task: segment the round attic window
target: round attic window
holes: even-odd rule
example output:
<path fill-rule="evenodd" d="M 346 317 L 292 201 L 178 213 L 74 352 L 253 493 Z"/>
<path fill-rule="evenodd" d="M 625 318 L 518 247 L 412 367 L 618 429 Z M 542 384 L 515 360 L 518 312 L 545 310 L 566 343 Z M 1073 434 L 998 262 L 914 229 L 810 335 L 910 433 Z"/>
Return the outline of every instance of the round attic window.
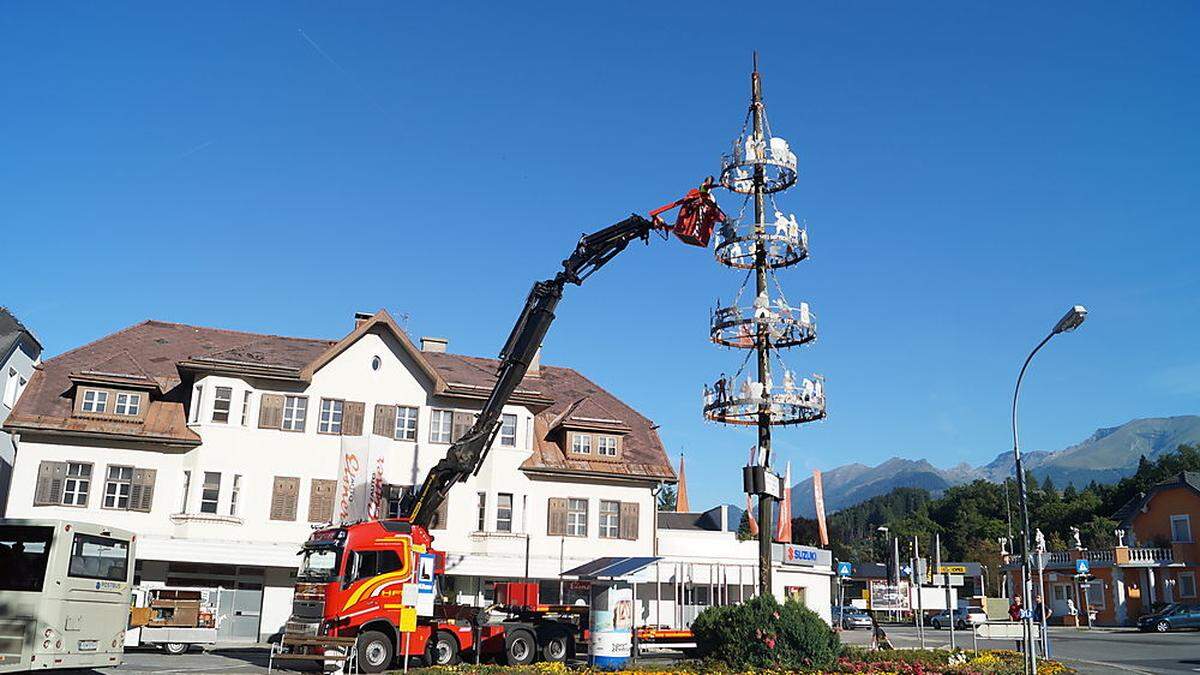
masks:
<path fill-rule="evenodd" d="M 382 364 L 381 358 L 377 355 L 372 357 L 371 364 L 371 369 L 374 371 L 378 371 Z"/>

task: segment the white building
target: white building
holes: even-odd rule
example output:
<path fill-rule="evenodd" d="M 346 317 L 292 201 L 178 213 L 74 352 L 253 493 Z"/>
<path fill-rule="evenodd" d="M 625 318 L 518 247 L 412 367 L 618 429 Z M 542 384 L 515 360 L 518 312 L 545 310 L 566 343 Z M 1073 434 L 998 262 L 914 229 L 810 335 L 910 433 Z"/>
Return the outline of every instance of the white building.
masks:
<path fill-rule="evenodd" d="M 0 424 L 3 424 L 21 396 L 39 361 L 42 347 L 35 335 L 27 328 L 6 308 L 0 306 Z M 9 433 L 0 430 L 0 517 L 4 516 L 15 457 L 15 446 Z"/>
<path fill-rule="evenodd" d="M 418 484 L 455 438 L 467 429 L 494 379 L 495 361 L 447 353 L 445 340 L 425 338 L 418 350 L 385 311 L 356 316 L 355 329 L 339 341 L 293 338 L 146 321 L 44 362 L 4 427 L 17 437 L 17 458 L 8 506 L 10 517 L 61 517 L 117 525 L 139 533 L 137 575 L 141 583 L 222 587 L 223 639 L 256 640 L 278 632 L 288 617 L 299 543 L 333 515 L 340 456 L 346 448 L 366 453 L 370 467 L 382 459 L 390 509 L 395 509 L 403 487 Z M 561 572 L 600 556 L 652 556 L 655 549 L 654 488 L 676 478 L 651 422 L 573 369 L 534 365 L 506 409 L 502 428 L 479 474 L 455 486 L 432 532 L 447 557 L 447 593 L 465 602 L 484 602 L 491 593 L 488 581 L 529 577 L 542 580 L 545 593 L 558 592 Z"/>

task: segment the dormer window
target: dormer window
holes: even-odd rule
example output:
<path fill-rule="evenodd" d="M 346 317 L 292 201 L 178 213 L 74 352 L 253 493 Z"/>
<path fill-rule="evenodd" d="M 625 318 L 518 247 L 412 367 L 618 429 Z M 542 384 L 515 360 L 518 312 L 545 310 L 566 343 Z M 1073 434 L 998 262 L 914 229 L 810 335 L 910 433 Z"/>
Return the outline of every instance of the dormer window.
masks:
<path fill-rule="evenodd" d="M 83 401 L 80 408 L 82 412 L 100 414 L 104 414 L 107 410 L 108 392 L 100 390 L 90 389 L 85 389 L 83 393 Z"/>
<path fill-rule="evenodd" d="M 214 388 L 214 398 L 212 416 L 212 423 L 228 423 L 232 404 L 232 387 L 218 386 Z"/>
<path fill-rule="evenodd" d="M 618 444 L 616 436 L 600 435 L 598 438 L 598 455 L 606 457 L 616 457 Z"/>
<path fill-rule="evenodd" d="M 572 439 L 571 452 L 578 454 L 591 454 L 592 444 L 592 435 L 583 433 L 572 433 Z"/>
<path fill-rule="evenodd" d="M 141 404 L 141 393 L 136 393 L 118 392 L 116 395 L 115 413 L 119 415 L 136 416 L 140 414 Z"/>

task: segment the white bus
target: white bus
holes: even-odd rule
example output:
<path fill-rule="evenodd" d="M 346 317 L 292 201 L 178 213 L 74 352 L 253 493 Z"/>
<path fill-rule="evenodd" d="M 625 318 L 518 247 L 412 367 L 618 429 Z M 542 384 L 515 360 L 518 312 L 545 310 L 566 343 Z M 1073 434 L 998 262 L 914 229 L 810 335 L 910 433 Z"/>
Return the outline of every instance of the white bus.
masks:
<path fill-rule="evenodd" d="M 127 531 L 85 523 L 45 519 L 0 519 L 0 673 L 47 669 L 108 667 L 121 664 L 133 580 L 135 535 Z"/>

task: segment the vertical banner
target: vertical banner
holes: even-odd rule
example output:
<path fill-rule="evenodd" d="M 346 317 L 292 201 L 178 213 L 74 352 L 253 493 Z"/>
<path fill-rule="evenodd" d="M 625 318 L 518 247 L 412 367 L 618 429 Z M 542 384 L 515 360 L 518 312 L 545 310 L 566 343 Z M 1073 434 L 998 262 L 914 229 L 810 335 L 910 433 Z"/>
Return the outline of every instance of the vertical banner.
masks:
<path fill-rule="evenodd" d="M 340 449 L 339 470 L 336 490 L 334 524 L 341 525 L 361 520 L 365 514 L 363 501 L 365 496 L 361 494 L 359 487 L 367 469 L 365 465 L 364 440 L 358 437 L 343 435 L 340 439 Z"/>
<path fill-rule="evenodd" d="M 827 527 L 826 522 L 826 516 L 823 493 L 822 473 L 818 470 L 813 470 L 813 490 L 816 515 L 818 526 L 820 542 L 822 546 L 828 546 L 829 544 Z"/>
<path fill-rule="evenodd" d="M 791 485 L 790 460 L 786 465 L 785 480 L 782 495 L 779 503 L 778 518 L 778 522 L 775 534 L 775 541 L 782 543 L 791 543 L 792 539 Z"/>
<path fill-rule="evenodd" d="M 755 517 L 752 502 L 752 496 L 747 493 L 746 500 L 746 511 L 748 520 L 749 534 L 753 537 L 757 537 L 759 532 L 757 521 Z M 755 465 L 757 457 L 757 446 L 752 446 L 749 452 L 750 458 L 749 465 Z"/>

